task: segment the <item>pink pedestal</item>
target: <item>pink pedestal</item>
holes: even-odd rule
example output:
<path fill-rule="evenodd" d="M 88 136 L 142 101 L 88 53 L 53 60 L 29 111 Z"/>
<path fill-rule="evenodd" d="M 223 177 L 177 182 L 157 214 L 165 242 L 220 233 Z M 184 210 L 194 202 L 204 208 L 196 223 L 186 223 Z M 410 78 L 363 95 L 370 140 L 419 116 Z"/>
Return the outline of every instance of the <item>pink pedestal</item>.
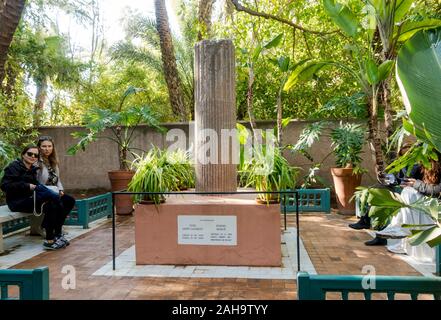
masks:
<path fill-rule="evenodd" d="M 136 263 L 140 265 L 145 264 L 201 265 L 261 266 L 281 266 L 281 249 L 280 208 L 278 204 L 270 205 L 264 205 L 258 204 L 248 196 L 241 195 L 233 197 L 213 197 L 181 196 L 168 198 L 167 202 L 158 206 L 140 204 L 135 207 L 135 235 Z M 236 221 L 236 245 L 178 244 L 178 229 L 183 232 L 182 216 L 210 216 L 226 216 Z M 178 215 L 181 223 L 178 227 Z M 179 240 L 182 244 L 182 234 Z"/>

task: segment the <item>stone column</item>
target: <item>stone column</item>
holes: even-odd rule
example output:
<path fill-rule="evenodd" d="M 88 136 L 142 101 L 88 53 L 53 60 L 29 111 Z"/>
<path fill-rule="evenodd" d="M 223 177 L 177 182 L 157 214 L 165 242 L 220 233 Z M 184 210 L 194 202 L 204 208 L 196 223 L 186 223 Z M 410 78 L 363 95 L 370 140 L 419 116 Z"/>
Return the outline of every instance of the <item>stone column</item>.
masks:
<path fill-rule="evenodd" d="M 237 163 L 232 156 L 233 147 L 232 140 L 237 138 L 229 139 L 228 148 L 222 148 L 222 131 L 236 129 L 236 102 L 235 79 L 235 60 L 234 47 L 231 40 L 205 40 L 195 44 L 195 63 L 194 67 L 195 77 L 195 155 L 196 177 L 196 192 L 237 191 Z M 230 152 L 226 160 L 226 152 Z M 211 138 L 206 137 L 211 133 Z"/>

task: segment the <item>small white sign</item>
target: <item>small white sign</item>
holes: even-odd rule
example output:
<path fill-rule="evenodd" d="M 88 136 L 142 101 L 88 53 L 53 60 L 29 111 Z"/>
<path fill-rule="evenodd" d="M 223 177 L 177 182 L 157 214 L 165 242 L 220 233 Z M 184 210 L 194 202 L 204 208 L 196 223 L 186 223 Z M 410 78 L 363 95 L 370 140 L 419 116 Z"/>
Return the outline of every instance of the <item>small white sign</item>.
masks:
<path fill-rule="evenodd" d="M 199 245 L 218 245 L 233 246 L 237 245 L 237 216 L 197 215 L 178 215 L 178 244 Z"/>

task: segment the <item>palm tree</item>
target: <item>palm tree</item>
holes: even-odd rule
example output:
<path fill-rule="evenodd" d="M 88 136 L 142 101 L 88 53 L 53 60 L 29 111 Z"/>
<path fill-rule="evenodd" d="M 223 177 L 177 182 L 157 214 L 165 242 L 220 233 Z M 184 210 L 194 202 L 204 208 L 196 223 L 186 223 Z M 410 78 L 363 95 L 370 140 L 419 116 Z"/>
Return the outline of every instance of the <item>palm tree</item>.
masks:
<path fill-rule="evenodd" d="M 140 15 L 133 15 L 127 20 L 125 31 L 128 40 L 121 41 L 115 44 L 111 49 L 111 54 L 114 59 L 120 59 L 126 61 L 139 63 L 145 66 L 150 70 L 156 73 L 158 78 L 162 84 L 166 85 L 161 54 L 160 40 L 156 27 L 156 22 L 148 17 Z M 179 38 L 172 35 L 175 47 L 175 51 L 177 67 L 182 89 L 185 109 L 193 113 L 194 105 L 194 74 L 193 67 L 194 53 L 193 48 L 196 41 L 197 34 L 192 30 L 186 32 L 187 19 L 192 22 L 194 20 L 184 18 L 181 22 L 184 26 L 183 37 Z M 141 45 L 135 45 L 131 39 L 137 39 L 141 40 Z"/>
<path fill-rule="evenodd" d="M 188 121 L 188 112 L 185 107 L 180 78 L 177 67 L 173 44 L 172 37 L 169 25 L 167 13 L 165 4 L 165 0 L 155 0 L 156 27 L 159 35 L 164 76 L 167 84 L 171 106 L 174 114 L 182 121 Z"/>
<path fill-rule="evenodd" d="M 15 32 L 22 15 L 25 5 L 26 0 L 1 0 L 0 3 L 0 85 L 3 81 L 5 76 L 5 72 L 4 68 L 7 58 L 8 50 L 12 41 Z"/>

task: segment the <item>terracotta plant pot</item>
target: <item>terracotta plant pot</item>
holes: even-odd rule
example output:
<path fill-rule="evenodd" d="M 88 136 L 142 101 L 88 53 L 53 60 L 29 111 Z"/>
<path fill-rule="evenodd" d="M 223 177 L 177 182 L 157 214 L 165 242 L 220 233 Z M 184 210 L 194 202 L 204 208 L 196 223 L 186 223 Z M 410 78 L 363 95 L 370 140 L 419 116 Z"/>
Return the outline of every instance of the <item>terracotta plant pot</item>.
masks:
<path fill-rule="evenodd" d="M 119 191 L 127 189 L 128 184 L 131 180 L 135 172 L 132 171 L 118 170 L 107 172 L 111 183 L 111 191 Z M 115 201 L 116 213 L 119 215 L 128 215 L 132 213 L 133 209 L 133 201 L 131 195 L 115 195 Z"/>
<path fill-rule="evenodd" d="M 353 174 L 353 168 L 331 168 L 331 173 L 333 178 L 336 195 L 337 204 L 339 213 L 346 215 L 355 215 L 355 201 L 350 202 L 349 200 L 351 199 L 355 192 L 357 187 L 361 185 L 362 174 Z"/>

